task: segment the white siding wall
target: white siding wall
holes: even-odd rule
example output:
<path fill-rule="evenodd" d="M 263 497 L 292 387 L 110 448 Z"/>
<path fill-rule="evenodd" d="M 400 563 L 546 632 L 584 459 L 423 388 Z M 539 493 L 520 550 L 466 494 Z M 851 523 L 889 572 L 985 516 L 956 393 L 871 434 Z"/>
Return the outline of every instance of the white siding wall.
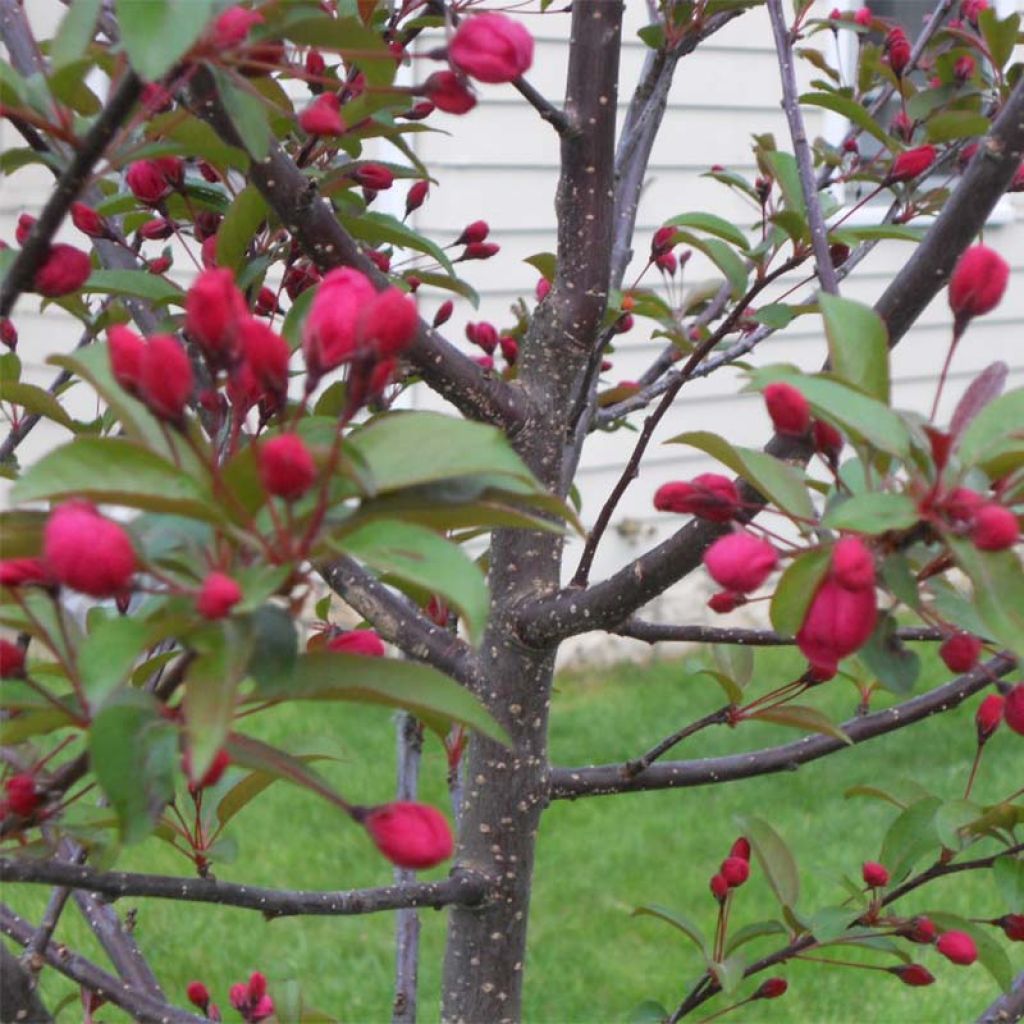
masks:
<path fill-rule="evenodd" d="M 447 329 L 452 340 L 460 341 L 466 321 L 484 319 L 510 326 L 509 306 L 517 296 L 531 297 L 538 274 L 521 259 L 554 248 L 553 198 L 557 179 L 558 142 L 552 130 L 507 86 L 482 86 L 480 106 L 464 119 L 438 114 L 427 123 L 451 132 L 412 135 L 418 153 L 440 182 L 415 218 L 416 227 L 442 242 L 452 240 L 469 221 L 486 218 L 503 252 L 490 262 L 462 265 L 466 277 L 481 291 L 482 305 L 477 312 L 461 301 Z M 680 64 L 639 212 L 636 248 L 642 265 L 651 232 L 667 218 L 685 211 L 707 209 L 742 223 L 751 221 L 752 210 L 725 188 L 700 175 L 716 162 L 747 173 L 753 169 L 750 134 L 772 131 L 785 149 L 789 139 L 779 105 L 778 75 L 766 14 L 756 10 L 737 19 Z M 945 407 L 947 411 L 970 376 L 996 358 L 1010 363 L 1017 386 L 1024 378 L 1024 219 L 989 229 L 987 240 L 1011 262 L 1014 279 L 998 312 L 973 326 L 956 357 Z M 677 518 L 654 514 L 650 499 L 659 484 L 710 468 L 712 463 L 690 450 L 653 444 L 640 476 L 630 487 L 601 549 L 592 578 L 602 577 L 678 526 Z M 660 426 L 655 442 L 687 429 L 713 429 L 737 443 L 758 443 L 769 425 L 758 397 L 736 395 L 740 374 L 726 371 L 687 386 L 673 413 Z M 894 355 L 895 398 L 901 406 L 927 411 L 948 337 L 950 316 L 940 296 Z M 42 366 L 42 354 L 73 347 L 78 331 L 56 310 L 40 314 L 31 297 L 19 303 L 16 318 L 27 379 L 45 384 L 51 372 Z M 580 477 L 584 521 L 591 522 L 634 442 L 635 433 L 594 435 L 586 445 Z M 526 21 L 538 40 L 532 83 L 557 103 L 564 83 L 566 15 L 551 15 Z M 758 350 L 756 362 L 792 361 L 810 370 L 820 365 L 825 347 L 817 323 L 809 317 Z M 15 219 L 23 209 L 38 210 L 52 182 L 40 169 L 27 169 L 0 183 L 0 237 L 12 239 Z M 903 243 L 886 242 L 860 267 L 842 289 L 847 296 L 869 302 L 878 296 L 909 251 Z M 636 379 L 660 349 L 659 341 L 645 341 L 640 322 L 632 332 L 618 338 L 608 381 Z M 645 47 L 635 35 L 646 5 L 629 0 L 619 112 L 624 111 L 644 58 Z M 699 580 L 664 603 L 659 613 L 692 622 L 704 617 L 706 589 Z M 27 463 L 62 439 L 63 431 L 38 429 L 20 456 Z M 686 269 L 688 283 L 711 276 L 710 267 L 695 255 Z M 55 0 L 32 0 L 34 18 L 60 7 Z M 428 317 L 447 295 L 421 295 Z M 412 400 L 419 406 L 436 406 L 437 399 L 422 389 Z M 811 136 L 824 130 L 822 118 L 807 112 Z M 21 144 L 9 126 L 2 125 L 4 147 Z M 417 60 L 413 77 L 428 74 L 436 65 Z M 1024 205 L 1018 195 L 1012 203 L 1018 217 L 1024 218 Z M 77 398 L 87 409 L 90 398 L 82 387 Z M 578 544 L 566 559 L 571 571 Z"/>

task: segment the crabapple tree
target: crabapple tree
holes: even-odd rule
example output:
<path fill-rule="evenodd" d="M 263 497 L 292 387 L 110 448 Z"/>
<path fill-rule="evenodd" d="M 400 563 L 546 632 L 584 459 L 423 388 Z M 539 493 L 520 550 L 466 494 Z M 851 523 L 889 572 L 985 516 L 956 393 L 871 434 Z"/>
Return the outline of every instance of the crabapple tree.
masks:
<path fill-rule="evenodd" d="M 994 977 L 989 1020 L 1020 1019 L 1024 992 L 1006 951 L 1024 938 L 1021 772 L 1002 771 L 1003 797 L 991 805 L 971 800 L 991 737 L 1024 738 L 1024 589 L 1018 541 L 1024 490 L 1024 390 L 1006 390 L 1007 366 L 991 364 L 938 416 L 951 360 L 1008 288 L 1008 261 L 980 233 L 1003 192 L 1024 189 L 1024 92 L 1017 15 L 1002 18 L 983 0 L 941 0 L 914 38 L 868 9 L 828 14 L 798 0 L 651 0 L 640 79 L 617 117 L 623 5 L 619 0 L 540 1 L 519 21 L 474 0 L 74 0 L 51 39 L 36 39 L 20 0 L 0 0 L 0 101 L 10 136 L 3 172 L 36 166 L 53 173 L 54 190 L 41 209 L 25 211 L 0 252 L 2 466 L 10 485 L 0 577 L 3 774 L 1 877 L 53 888 L 44 920 L 29 921 L 0 905 L 0 927 L 23 955 L 4 945 L 4 1020 L 51 1020 L 34 985 L 41 970 L 61 971 L 81 987 L 87 1019 L 106 1000 L 140 1021 L 218 1020 L 230 1007 L 246 1021 L 308 1019 L 258 971 L 219 995 L 202 979 L 168 993 L 116 909 L 118 897 L 142 896 L 243 907 L 266 916 L 396 913 L 395 1021 L 416 1019 L 417 907 L 444 908 L 448 923 L 440 1014 L 449 1022 L 519 1021 L 536 836 L 551 801 L 726 784 L 814 761 L 944 713 L 978 736 L 974 768 L 956 791 L 872 789 L 899 809 L 888 834 L 862 838 L 862 868 L 824 908 L 800 903 L 798 857 L 768 821 L 751 816 L 727 838 L 703 908 L 641 907 L 691 940 L 694 978 L 671 1007 L 642 1003 L 642 1020 L 673 1020 L 785 997 L 793 959 L 840 962 L 853 945 L 876 985 L 951 984 L 975 960 Z M 441 123 L 457 137 L 487 118 L 478 96 L 508 83 L 559 141 L 555 252 L 532 259 L 542 278 L 503 324 L 475 320 L 460 340 L 445 331 L 455 304 L 475 304 L 474 265 L 504 258 L 486 220 L 472 220 L 450 246 L 416 231 L 410 218 L 442 183 L 416 155 L 415 136 Z M 665 208 L 653 236 L 633 237 L 640 198 L 676 68 L 732 20 L 758 17 L 772 30 L 788 137 L 754 136 L 755 178 L 714 163 L 708 177 L 751 209 L 748 218 Z M 619 764 L 552 765 L 546 736 L 556 654 L 564 641 L 593 630 L 644 640 L 702 643 L 722 704 Z M 254 888 L 217 879 L 235 814 L 276 779 L 311 791 L 395 865 L 392 885 L 331 892 Z M 595 555 L 661 424 L 686 403 L 693 380 L 740 367 L 743 386 L 761 395 L 775 432 L 757 449 L 701 429 L 671 439 L 715 459 L 720 470 L 666 483 L 651 498 L 673 532 L 609 576 L 594 579 Z M 371 805 L 329 783 L 307 756 L 249 735 L 250 716 L 291 700 L 373 702 L 401 710 L 400 783 L 393 802 Z M 947 289 L 949 345 L 934 355 L 935 400 L 929 416 L 893 407 L 889 356 L 928 304 Z M 918 891 L 950 873 L 991 871 L 1005 904 L 983 920 L 919 912 Z M 22 377 L 18 314 L 32 305 L 81 324 L 74 351 L 32 353 L 55 368 L 49 388 Z M 756 721 L 779 723 L 803 734 L 792 744 L 703 760 L 679 759 L 689 735 Z M 577 496 L 581 452 L 593 439 L 629 429 L 629 453 L 609 494 Z M 844 281 L 876 245 L 905 245 L 910 255 L 872 308 L 843 295 Z M 546 97 L 531 81 L 535 24 L 548 20 L 565 32 L 564 94 Z M 645 605 L 694 573 L 716 583 L 710 604 L 669 625 L 643 618 Z M 809 373 L 773 360 L 769 343 L 797 321 L 821 330 L 821 370 Z M 662 351 L 636 382 L 613 382 L 607 358 L 626 332 L 661 338 Z M 51 939 L 67 901 L 81 909 L 111 961 L 104 967 Z M 123 847 L 163 841 L 182 856 L 177 877 L 116 871 Z M 419 758 L 447 758 L 452 806 L 438 809 L 416 799 Z M 754 672 L 754 647 L 795 644 L 806 663 L 792 679 Z M 803 114 L 817 107 L 848 120 L 842 140 L 810 139 Z M 925 685 L 912 644 L 937 643 L 951 678 Z M 744 887 L 770 886 L 779 908 L 770 921 L 744 918 Z M 42 423 L 64 434 L 43 456 L 22 466 L 18 446 Z M 815 703 L 820 688 L 851 688 L 851 718 L 835 722 Z M 447 412 L 410 411 L 400 398 L 412 387 L 436 392 Z M 736 609 L 763 597 L 761 629 L 729 622 Z M 714 287 L 683 287 L 690 259 L 714 269 Z M 381 194 L 401 189 L 405 218 L 381 212 Z M 830 40 L 856 56 L 853 68 L 831 66 Z M 337 625 L 335 596 L 357 616 L 354 630 Z M 803 59 L 817 76 L 801 95 L 794 65 Z M 428 883 L 413 874 L 446 862 L 451 873 Z M 872 199 L 877 225 L 851 216 Z"/>

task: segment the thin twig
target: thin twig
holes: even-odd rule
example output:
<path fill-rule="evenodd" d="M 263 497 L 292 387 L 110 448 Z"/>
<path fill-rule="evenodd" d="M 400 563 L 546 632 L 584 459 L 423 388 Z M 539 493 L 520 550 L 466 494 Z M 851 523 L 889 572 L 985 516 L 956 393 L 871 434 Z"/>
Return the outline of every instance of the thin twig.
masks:
<path fill-rule="evenodd" d="M 571 129 L 569 122 L 563 111 L 555 106 L 524 78 L 519 77 L 510 84 L 536 109 L 541 118 L 549 123 L 560 136 L 567 134 Z"/>
<path fill-rule="evenodd" d="M 623 768 L 623 775 L 628 778 L 632 778 L 642 773 L 654 762 L 685 739 L 712 725 L 723 724 L 729 720 L 729 708 L 726 706 L 710 713 L 680 729 L 658 743 L 638 758 L 626 762 Z"/>
<path fill-rule="evenodd" d="M 632 618 L 611 631 L 617 635 L 643 641 L 647 643 L 672 642 L 711 643 L 745 646 L 787 646 L 796 644 L 795 637 L 768 630 L 654 623 Z M 904 627 L 896 631 L 895 637 L 904 642 L 940 641 L 946 637 L 940 629 L 929 627 Z"/>

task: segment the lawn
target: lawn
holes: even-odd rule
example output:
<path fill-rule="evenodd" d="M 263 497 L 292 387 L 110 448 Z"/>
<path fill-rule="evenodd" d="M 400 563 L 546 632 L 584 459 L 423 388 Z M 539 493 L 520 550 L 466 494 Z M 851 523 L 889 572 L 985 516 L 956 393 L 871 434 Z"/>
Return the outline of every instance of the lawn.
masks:
<path fill-rule="evenodd" d="M 890 804 L 841 796 L 847 786 L 912 777 L 944 796 L 959 797 L 975 747 L 969 711 L 929 719 L 907 736 L 891 735 L 787 774 L 708 788 L 556 803 L 545 816 L 540 838 L 526 982 L 525 1020 L 533 1024 L 625 1022 L 636 1004 L 651 998 L 673 1007 L 699 969 L 695 953 L 682 936 L 659 921 L 629 916 L 635 905 L 654 901 L 677 908 L 711 931 L 715 908 L 706 883 L 736 835 L 735 816 L 755 813 L 769 820 L 799 858 L 802 911 L 842 901 L 838 877 L 878 854 L 882 835 L 897 811 Z M 167 991 L 180 1002 L 189 979 L 203 978 L 225 1008 L 227 987 L 258 967 L 268 974 L 273 992 L 290 979 L 300 979 L 305 999 L 348 1024 L 390 1020 L 391 917 L 264 920 L 247 911 L 153 901 L 130 901 L 138 910 L 137 934 Z M 554 699 L 551 737 L 554 762 L 577 764 L 633 757 L 670 730 L 722 703 L 717 686 L 694 674 L 694 662 L 663 662 L 560 677 Z M 362 834 L 315 797 L 280 782 L 235 819 L 238 860 L 217 870 L 222 879 L 299 888 L 343 888 L 387 883 L 390 871 Z M 915 990 L 882 973 L 806 964 L 785 968 L 791 991 L 776 1003 L 759 1003 L 725 1019 L 748 1022 L 960 1022 L 974 1018 L 996 993 L 983 967 L 955 968 L 931 949 L 914 947 L 939 983 Z M 251 721 L 250 731 L 274 743 L 337 752 L 344 759 L 322 769 L 346 793 L 363 804 L 389 798 L 394 742 L 391 716 L 379 709 L 338 704 L 283 707 Z M 939 905 L 967 916 L 992 917 L 1004 911 L 988 874 L 943 880 L 904 901 L 908 913 Z M 750 723 L 734 731 L 717 727 L 686 741 L 685 757 L 721 754 L 786 741 L 796 734 L 781 727 Z M 1021 740 L 1002 731 L 991 742 L 975 795 L 982 801 L 1002 795 L 1024 775 Z M 436 1022 L 444 915 L 424 913 L 421 1020 Z M 123 854 L 118 867 L 183 874 L 188 866 L 162 843 L 150 841 Z M 733 907 L 736 927 L 776 912 L 769 888 L 757 867 Z M 814 694 L 819 705 L 838 718 L 851 714 L 857 700 L 853 689 L 838 679 Z M 443 757 L 433 740 L 426 753 L 424 798 L 443 803 Z M 62 924 L 58 937 L 103 961 L 72 908 Z M 39 916 L 46 890 L 6 887 L 5 897 L 18 911 Z M 769 679 L 794 664 L 790 651 L 759 651 L 756 676 Z M 52 1007 L 71 987 L 48 971 L 44 990 Z M 1007 945 L 1017 971 L 1024 968 L 1024 944 Z M 80 1011 L 71 1006 L 60 1019 L 79 1020 Z M 100 1020 L 124 1019 L 104 1009 Z"/>

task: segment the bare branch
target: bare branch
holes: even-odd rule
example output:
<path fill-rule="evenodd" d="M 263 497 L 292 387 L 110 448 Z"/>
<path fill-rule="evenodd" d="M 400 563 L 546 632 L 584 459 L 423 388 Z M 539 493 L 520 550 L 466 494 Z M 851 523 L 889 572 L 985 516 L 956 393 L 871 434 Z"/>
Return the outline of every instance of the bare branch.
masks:
<path fill-rule="evenodd" d="M 4 943 L 0 943 L 0 1019 L 7 1021 L 23 1021 L 27 1024 L 52 1024 L 53 1019 L 36 991 L 35 975 L 19 961 Z M 38 957 L 41 967 L 42 958 Z"/>
<path fill-rule="evenodd" d="M 977 1018 L 976 1024 L 1013 1024 L 1024 1019 L 1024 971 L 1017 975 L 1012 984 L 1010 991 L 1003 993 Z"/>
<path fill-rule="evenodd" d="M 318 196 L 316 186 L 278 144 L 271 142 L 269 154 L 262 160 L 251 160 L 249 177 L 279 218 L 319 268 L 326 271 L 339 266 L 352 266 L 367 275 L 380 290 L 391 282 L 378 270 L 339 222 L 329 201 Z M 522 394 L 488 373 L 421 320 L 415 342 L 405 355 L 417 368 L 427 384 L 471 418 L 501 425 L 512 436 L 522 426 L 526 415 Z M 244 151 L 245 146 L 219 97 L 211 75 L 204 68 L 193 77 L 193 95 L 197 114 L 210 124 L 222 138 Z"/>
<path fill-rule="evenodd" d="M 783 95 L 782 103 L 789 127 L 803 195 L 817 273 L 822 289 L 829 294 L 838 294 L 838 280 L 829 249 L 826 227 L 815 180 L 810 146 L 799 104 L 799 94 L 793 62 L 793 36 L 786 26 L 781 0 L 767 0 L 768 15 L 771 21 L 780 73 Z"/>
<path fill-rule="evenodd" d="M 90 961 L 62 945 L 50 942 L 42 954 L 48 964 L 73 981 L 129 1013 L 132 1019 L 143 1024 L 208 1024 L 207 1019 L 178 1008 L 140 992 L 99 968 Z M 34 931 L 33 926 L 4 904 L 0 904 L 0 931 L 22 945 L 30 941 Z"/>
<path fill-rule="evenodd" d="M 519 77 L 511 83 L 514 87 L 537 111 L 542 119 L 550 123 L 555 130 L 560 136 L 564 136 L 571 130 L 569 122 L 564 112 L 556 107 L 549 101 L 533 86 L 525 78 Z"/>
<path fill-rule="evenodd" d="M 796 769 L 801 765 L 848 748 L 841 740 L 826 735 L 812 735 L 789 744 L 747 753 L 689 761 L 658 763 L 634 778 L 628 778 L 622 764 L 612 764 L 574 768 L 552 768 L 550 775 L 551 799 L 565 799 L 659 789 L 686 788 L 723 783 Z M 846 721 L 840 725 L 852 744 L 856 745 L 911 725 L 934 714 L 952 710 L 991 683 L 992 679 L 1007 675 L 1017 662 L 1004 652 L 971 672 L 921 695 L 887 709 Z"/>
<path fill-rule="evenodd" d="M 670 642 L 711 643 L 746 646 L 785 646 L 796 644 L 795 637 L 780 634 L 774 631 L 724 627 L 685 626 L 647 622 L 639 619 L 631 618 L 611 631 L 617 635 L 643 641 L 647 643 Z M 940 629 L 928 627 L 906 627 L 896 630 L 896 637 L 905 642 L 941 641 L 945 637 Z"/>
<path fill-rule="evenodd" d="M 50 198 L 32 228 L 29 236 L 13 261 L 0 287 L 0 318 L 8 316 L 20 294 L 32 286 L 34 276 L 48 255 L 53 238 L 72 204 L 84 188 L 93 168 L 127 118 L 141 91 L 142 83 L 130 69 L 125 74 L 109 101 L 77 148 L 70 162 L 58 179 Z"/>
<path fill-rule="evenodd" d="M 339 916 L 367 914 L 407 907 L 442 907 L 450 905 L 475 906 L 485 899 L 487 881 L 474 871 L 458 870 L 444 881 L 343 891 L 282 890 L 207 879 L 120 872 L 100 872 L 88 867 L 53 861 L 0 858 L 0 881 L 69 886 L 114 899 L 129 896 L 215 904 L 258 911 L 267 919 L 290 916 Z"/>

